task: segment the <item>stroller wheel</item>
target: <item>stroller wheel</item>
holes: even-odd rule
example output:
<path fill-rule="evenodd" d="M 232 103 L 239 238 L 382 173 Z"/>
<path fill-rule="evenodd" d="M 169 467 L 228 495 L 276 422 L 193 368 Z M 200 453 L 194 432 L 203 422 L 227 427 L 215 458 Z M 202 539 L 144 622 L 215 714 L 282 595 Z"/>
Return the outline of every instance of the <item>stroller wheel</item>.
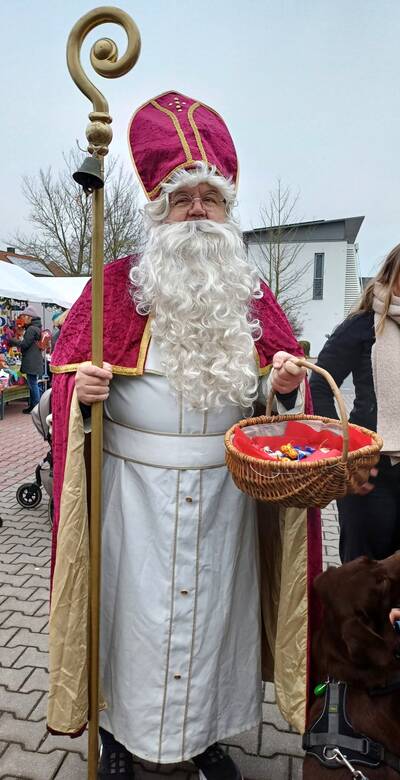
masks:
<path fill-rule="evenodd" d="M 42 492 L 39 486 L 35 483 L 25 483 L 18 488 L 16 494 L 16 498 L 18 502 L 22 507 L 31 509 L 37 507 L 40 503 L 42 499 Z"/>

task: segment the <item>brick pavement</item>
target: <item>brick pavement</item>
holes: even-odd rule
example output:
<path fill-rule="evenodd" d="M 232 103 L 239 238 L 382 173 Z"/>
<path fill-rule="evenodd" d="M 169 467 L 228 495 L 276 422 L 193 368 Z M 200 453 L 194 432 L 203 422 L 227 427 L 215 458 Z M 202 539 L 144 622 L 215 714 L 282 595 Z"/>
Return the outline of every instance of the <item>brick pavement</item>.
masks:
<path fill-rule="evenodd" d="M 47 447 L 34 428 L 29 416 L 21 414 L 22 404 L 14 404 L 7 409 L 5 420 L 0 421 L 1 458 L 0 467 L 0 512 L 3 522 L 0 532 L 0 780 L 86 780 L 86 735 L 74 740 L 64 737 L 52 737 L 46 731 L 48 577 L 50 550 L 50 531 L 47 515 L 47 495 L 35 510 L 21 509 L 14 498 L 17 486 L 30 478 L 38 461 L 47 453 Z M 262 722 L 257 729 L 229 740 L 228 749 L 248 780 L 300 780 L 302 752 L 300 738 L 284 721 L 275 703 L 273 685 L 267 685 L 265 690 Z M 196 777 L 192 765 L 156 767 L 139 762 L 137 766 L 137 780 L 151 780 L 166 776 L 172 780 L 188 780 Z M 338 527 L 335 508 L 333 504 L 324 511 L 324 550 L 326 563 L 337 564 Z"/>
<path fill-rule="evenodd" d="M 21 483 L 34 472 L 36 465 L 46 454 L 48 450 L 48 445 L 40 436 L 34 427 L 30 415 L 22 414 L 22 410 L 26 407 L 27 403 L 23 400 L 6 405 L 5 419 L 0 422 L 0 443 L 1 447 L 0 468 L 0 490 L 14 484 Z"/>

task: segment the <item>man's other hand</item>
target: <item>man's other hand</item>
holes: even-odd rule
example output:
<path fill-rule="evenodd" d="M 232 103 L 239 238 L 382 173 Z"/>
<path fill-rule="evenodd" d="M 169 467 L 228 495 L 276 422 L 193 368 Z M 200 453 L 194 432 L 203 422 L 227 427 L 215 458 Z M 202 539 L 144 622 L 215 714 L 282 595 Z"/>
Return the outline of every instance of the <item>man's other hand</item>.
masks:
<path fill-rule="evenodd" d="M 272 365 L 273 367 L 271 384 L 274 391 L 283 394 L 290 393 L 297 389 L 306 376 L 306 369 L 295 364 L 296 357 L 284 351 L 278 351 L 273 357 Z"/>
<path fill-rule="evenodd" d="M 106 401 L 109 395 L 109 385 L 112 375 L 111 364 L 103 362 L 103 368 L 95 366 L 90 363 L 85 363 L 79 366 L 76 375 L 75 386 L 79 402 L 88 405 L 100 401 Z"/>
<path fill-rule="evenodd" d="M 378 473 L 378 469 L 374 467 L 369 470 L 361 469 L 351 476 L 351 486 L 348 492 L 353 494 L 362 495 L 367 495 L 374 489 L 375 485 L 370 479 L 371 478 L 373 479 L 377 477 Z"/>
<path fill-rule="evenodd" d="M 396 621 L 400 620 L 400 608 L 396 607 L 395 607 L 390 610 L 389 617 L 389 619 L 392 624 L 393 625 L 395 621 Z"/>

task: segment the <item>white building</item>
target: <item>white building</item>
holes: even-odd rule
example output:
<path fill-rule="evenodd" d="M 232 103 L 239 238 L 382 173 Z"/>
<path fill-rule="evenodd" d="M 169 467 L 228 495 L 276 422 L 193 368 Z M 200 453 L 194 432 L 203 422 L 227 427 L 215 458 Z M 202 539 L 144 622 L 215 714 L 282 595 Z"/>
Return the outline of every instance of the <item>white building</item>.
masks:
<path fill-rule="evenodd" d="M 324 220 L 267 228 L 266 227 L 244 232 L 244 239 L 248 249 L 249 258 L 254 262 L 263 278 L 269 279 L 267 267 L 271 254 L 274 258 L 274 247 L 281 246 L 284 259 L 281 265 L 289 259 L 288 267 L 284 274 L 292 280 L 286 295 L 302 302 L 299 317 L 303 324 L 303 330 L 300 338 L 311 342 L 311 355 L 316 356 L 324 344 L 328 335 L 344 319 L 359 296 L 361 291 L 356 239 L 364 218 L 364 216 L 334 220 Z"/>

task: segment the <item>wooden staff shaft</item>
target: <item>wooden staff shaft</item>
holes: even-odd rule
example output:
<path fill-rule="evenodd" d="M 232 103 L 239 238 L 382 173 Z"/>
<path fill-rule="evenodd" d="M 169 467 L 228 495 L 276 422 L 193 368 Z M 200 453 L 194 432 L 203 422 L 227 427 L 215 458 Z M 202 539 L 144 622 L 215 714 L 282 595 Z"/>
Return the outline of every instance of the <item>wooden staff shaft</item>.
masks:
<path fill-rule="evenodd" d="M 89 675 L 89 731 L 88 754 L 88 780 L 97 780 L 98 749 L 99 703 L 99 644 L 100 610 L 101 557 L 102 478 L 103 428 L 102 422 L 103 412 L 102 401 L 92 405 L 91 458 L 91 498 L 90 521 L 90 619 L 89 656 L 90 660 Z M 92 362 L 99 367 L 103 365 L 103 273 L 104 251 L 104 189 L 93 192 L 92 278 Z"/>

